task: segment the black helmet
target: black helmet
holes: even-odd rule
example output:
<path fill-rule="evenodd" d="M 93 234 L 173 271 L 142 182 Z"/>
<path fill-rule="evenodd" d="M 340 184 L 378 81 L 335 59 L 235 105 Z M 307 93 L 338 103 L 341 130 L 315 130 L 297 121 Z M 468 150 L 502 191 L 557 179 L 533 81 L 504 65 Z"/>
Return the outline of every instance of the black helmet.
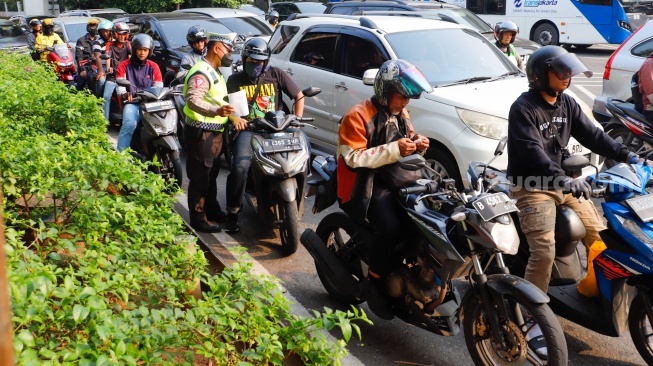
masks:
<path fill-rule="evenodd" d="M 512 21 L 503 21 L 496 24 L 494 30 L 495 39 L 500 42 L 505 32 L 512 32 L 513 34 L 509 43 L 513 43 L 515 39 L 517 34 L 519 33 L 519 29 L 517 25 Z"/>
<path fill-rule="evenodd" d="M 132 48 L 134 50 L 136 50 L 140 48 L 147 48 L 152 52 L 154 48 L 154 43 L 152 37 L 147 34 L 141 33 L 139 33 L 134 36 L 131 42 Z"/>
<path fill-rule="evenodd" d="M 415 66 L 404 60 L 397 59 L 383 62 L 376 75 L 374 83 L 374 95 L 381 105 L 387 106 L 389 98 L 392 93 L 398 93 L 407 98 L 420 99 L 422 92 L 431 92 L 433 89 L 429 82 L 426 78 Z"/>
<path fill-rule="evenodd" d="M 30 27 L 34 27 L 40 25 L 41 25 L 41 21 L 37 18 L 34 18 L 29 21 L 29 25 Z"/>
<path fill-rule="evenodd" d="M 547 91 L 552 97 L 557 95 L 549 88 L 548 71 L 550 70 L 561 80 L 567 79 L 580 73 L 584 73 L 586 77 L 590 78 L 593 74 L 585 64 L 574 54 L 568 53 L 567 50 L 559 46 L 548 45 L 538 49 L 531 55 L 527 62 L 526 68 L 526 72 L 530 87 L 538 90 Z"/>
<path fill-rule="evenodd" d="M 90 35 L 95 36 L 98 34 L 98 25 L 100 24 L 100 20 L 96 18 L 93 18 L 88 21 L 86 26 L 86 30 Z"/>
<path fill-rule="evenodd" d="M 255 60 L 262 61 L 268 61 L 270 57 L 270 49 L 267 42 L 260 38 L 251 38 L 245 42 L 243 46 L 242 55 L 243 61 L 247 57 Z"/>
<path fill-rule="evenodd" d="M 197 26 L 193 26 L 188 29 L 187 35 L 186 37 L 189 45 L 193 45 L 192 44 L 202 40 L 207 40 L 207 38 L 205 34 L 205 29 Z"/>

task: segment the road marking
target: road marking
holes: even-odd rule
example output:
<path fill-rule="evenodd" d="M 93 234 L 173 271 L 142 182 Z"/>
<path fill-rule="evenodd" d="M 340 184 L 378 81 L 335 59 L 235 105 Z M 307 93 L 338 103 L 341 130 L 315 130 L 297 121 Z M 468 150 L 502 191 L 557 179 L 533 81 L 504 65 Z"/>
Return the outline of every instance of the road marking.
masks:
<path fill-rule="evenodd" d="M 295 299 L 287 289 L 279 282 L 283 295 L 290 301 L 293 314 L 300 316 L 313 318 L 313 315 Z M 257 275 L 276 277 L 269 272 L 267 270 L 263 265 L 250 256 L 250 261 L 253 265 L 253 273 Z M 341 359 L 341 364 L 345 366 L 364 366 L 364 364 L 357 358 L 349 353 Z M 228 234 L 223 231 L 212 234 L 222 243 L 233 241 L 233 238 Z M 175 196 L 178 202 L 188 211 L 187 195 L 184 192 Z M 328 332 L 324 330 L 321 330 L 331 342 L 337 343 L 337 339 Z M 222 244 L 223 249 L 224 248 L 229 251 L 234 258 L 238 258 L 238 253 L 232 250 L 229 246 Z"/>
<path fill-rule="evenodd" d="M 575 85 L 575 86 L 577 89 L 588 97 L 593 101 L 597 97 L 589 91 L 587 89 L 580 85 Z"/>

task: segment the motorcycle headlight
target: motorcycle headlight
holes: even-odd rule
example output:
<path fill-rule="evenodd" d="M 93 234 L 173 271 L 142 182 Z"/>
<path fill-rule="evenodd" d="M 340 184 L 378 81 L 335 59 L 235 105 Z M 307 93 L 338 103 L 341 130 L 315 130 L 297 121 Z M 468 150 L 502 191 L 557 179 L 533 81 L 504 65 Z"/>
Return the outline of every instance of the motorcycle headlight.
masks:
<path fill-rule="evenodd" d="M 256 163 L 267 173 L 273 175 L 284 175 L 280 165 L 276 162 L 266 156 L 260 143 L 256 139 L 252 139 L 251 143 L 254 154 L 256 159 Z"/>
<path fill-rule="evenodd" d="M 507 119 L 464 109 L 456 108 L 459 117 L 466 126 L 475 133 L 481 136 L 493 139 L 499 140 L 508 134 L 508 123 Z"/>
<path fill-rule="evenodd" d="M 517 253 L 519 246 L 519 236 L 512 220 L 511 219 L 509 224 L 503 224 L 496 222 L 485 222 L 485 228 L 491 235 L 499 251 L 505 254 L 513 255 Z"/>

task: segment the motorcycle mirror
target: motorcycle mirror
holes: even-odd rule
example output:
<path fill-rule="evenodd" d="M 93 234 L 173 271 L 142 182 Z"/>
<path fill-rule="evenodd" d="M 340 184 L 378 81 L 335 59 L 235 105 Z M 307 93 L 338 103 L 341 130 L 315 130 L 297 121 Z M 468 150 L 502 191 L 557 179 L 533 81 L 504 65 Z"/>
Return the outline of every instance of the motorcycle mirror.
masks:
<path fill-rule="evenodd" d="M 183 69 L 182 69 L 175 75 L 175 79 L 180 79 L 185 78 L 189 70 Z"/>
<path fill-rule="evenodd" d="M 305 97 L 312 97 L 321 93 L 321 89 L 317 87 L 311 87 L 304 89 L 302 92 Z"/>
<path fill-rule="evenodd" d="M 567 170 L 580 170 L 590 165 L 590 163 L 589 159 L 582 155 L 574 155 L 562 161 L 562 167 Z"/>
<path fill-rule="evenodd" d="M 499 142 L 495 150 L 494 154 L 495 156 L 502 155 L 506 145 L 508 137 L 506 136 L 504 136 Z"/>
<path fill-rule="evenodd" d="M 407 170 L 411 171 L 415 171 L 426 167 L 426 161 L 421 155 L 417 154 L 412 154 L 402 158 L 397 162 L 400 167 Z"/>
<path fill-rule="evenodd" d="M 116 84 L 123 87 L 128 87 L 132 84 L 131 83 L 129 80 L 120 78 L 122 79 L 116 79 Z"/>
<path fill-rule="evenodd" d="M 377 73 L 378 73 L 378 69 L 369 69 L 364 72 L 363 79 L 363 81 L 364 85 L 368 85 L 370 86 L 374 85 L 374 81 Z"/>
<path fill-rule="evenodd" d="M 154 49 L 161 49 L 161 45 L 160 41 L 155 40 L 153 41 Z"/>

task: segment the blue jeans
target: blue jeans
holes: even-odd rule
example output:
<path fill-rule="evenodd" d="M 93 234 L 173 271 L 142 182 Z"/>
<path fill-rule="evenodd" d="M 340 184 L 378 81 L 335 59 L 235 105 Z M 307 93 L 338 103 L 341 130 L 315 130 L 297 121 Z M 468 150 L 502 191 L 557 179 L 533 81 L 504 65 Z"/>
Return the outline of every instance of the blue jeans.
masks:
<path fill-rule="evenodd" d="M 123 110 L 122 126 L 119 132 L 117 147 L 117 151 L 122 151 L 130 146 L 131 140 L 138 123 L 141 118 L 139 112 L 139 104 L 135 104 L 125 104 Z"/>
<path fill-rule="evenodd" d="M 104 85 L 106 81 L 106 75 L 100 78 L 101 79 L 96 80 L 96 90 L 93 91 L 95 95 L 99 98 L 103 98 Z M 102 65 L 103 71 L 106 73 L 106 65 Z"/>
<path fill-rule="evenodd" d="M 109 121 L 109 117 L 111 100 L 112 95 L 115 89 L 117 84 L 115 82 L 108 80 L 105 81 L 104 88 L 103 96 L 104 100 L 104 115 L 106 120 Z"/>

